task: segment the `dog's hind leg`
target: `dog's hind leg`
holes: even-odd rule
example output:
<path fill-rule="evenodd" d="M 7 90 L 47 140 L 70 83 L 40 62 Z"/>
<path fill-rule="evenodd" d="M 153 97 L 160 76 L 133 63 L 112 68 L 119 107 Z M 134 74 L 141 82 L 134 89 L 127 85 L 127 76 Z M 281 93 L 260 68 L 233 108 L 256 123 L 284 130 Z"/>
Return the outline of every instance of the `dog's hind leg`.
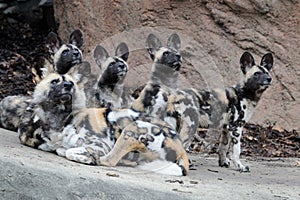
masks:
<path fill-rule="evenodd" d="M 189 171 L 189 165 L 190 165 L 187 153 L 183 147 L 181 141 L 178 139 L 172 139 L 168 137 L 168 138 L 165 139 L 164 144 L 164 150 L 165 148 L 167 152 L 172 150 L 175 154 L 176 158 L 176 162 L 178 166 L 182 169 L 182 175 L 187 175 Z M 167 158 L 168 156 L 168 152 L 167 154 Z"/>
<path fill-rule="evenodd" d="M 145 145 L 134 137 L 132 136 L 132 132 L 128 130 L 124 130 L 117 140 L 116 143 L 113 148 L 109 153 L 104 156 L 100 157 L 100 163 L 98 164 L 105 166 L 116 166 L 121 159 L 128 153 L 132 151 L 135 151 L 144 152 L 148 151 Z"/>

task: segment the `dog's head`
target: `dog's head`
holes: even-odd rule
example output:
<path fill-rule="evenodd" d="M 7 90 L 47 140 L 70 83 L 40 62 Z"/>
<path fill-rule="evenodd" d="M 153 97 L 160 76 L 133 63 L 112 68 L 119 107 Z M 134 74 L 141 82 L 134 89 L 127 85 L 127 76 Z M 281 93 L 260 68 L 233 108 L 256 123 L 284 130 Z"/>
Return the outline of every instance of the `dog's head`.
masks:
<path fill-rule="evenodd" d="M 256 65 L 253 56 L 248 52 L 246 52 L 241 56 L 240 61 L 240 66 L 245 78 L 244 82 L 245 90 L 250 92 L 251 91 L 256 93 L 260 93 L 264 91 L 270 86 L 272 82 L 272 78 L 269 71 L 272 69 L 273 65 L 273 57 L 271 53 L 267 53 L 263 56 L 261 60 L 260 65 Z"/>
<path fill-rule="evenodd" d="M 67 73 L 70 69 L 70 68 L 77 64 L 81 63 L 82 59 L 82 53 L 80 49 L 79 49 L 83 44 L 83 35 L 81 31 L 77 29 L 71 33 L 69 40 L 69 43 L 64 43 L 61 39 L 56 33 L 52 32 L 49 33 L 47 37 L 47 45 L 50 51 L 50 52 L 53 56 L 53 61 L 54 69 L 57 73 L 62 74 L 63 74 Z"/>
<path fill-rule="evenodd" d="M 163 47 L 158 37 L 157 37 L 153 34 L 149 34 L 149 35 L 146 41 L 146 48 L 152 60 L 156 63 L 169 68 L 177 71 L 181 69 L 180 68 L 182 64 L 182 58 L 179 52 L 179 48 L 181 47 L 181 43 L 179 35 L 175 33 L 168 38 L 167 45 L 166 47 Z"/>
<path fill-rule="evenodd" d="M 82 90 L 78 89 L 78 87 L 76 83 L 72 77 L 68 75 L 61 75 L 56 73 L 52 73 L 47 76 L 37 85 L 33 94 L 33 102 L 39 104 L 48 104 L 45 106 L 51 106 L 55 105 L 60 106 L 72 106 L 73 109 L 82 108 L 85 104 L 85 96 Z"/>
<path fill-rule="evenodd" d="M 101 70 L 102 72 L 101 77 L 100 77 L 98 82 L 98 86 L 105 85 L 114 85 L 120 81 L 124 80 L 128 70 L 128 66 L 126 62 L 128 58 L 129 54 L 129 50 L 126 44 L 124 43 L 120 43 L 117 47 L 115 52 L 115 56 L 111 57 L 107 52 L 101 45 L 97 45 L 97 46 L 94 51 L 94 57 L 95 61 Z"/>

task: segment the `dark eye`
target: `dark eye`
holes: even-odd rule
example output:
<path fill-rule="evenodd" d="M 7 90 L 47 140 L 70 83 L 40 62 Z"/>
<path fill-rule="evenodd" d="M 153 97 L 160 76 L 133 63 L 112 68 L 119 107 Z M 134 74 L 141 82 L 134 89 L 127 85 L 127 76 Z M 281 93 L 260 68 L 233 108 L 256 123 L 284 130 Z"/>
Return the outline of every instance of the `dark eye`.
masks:
<path fill-rule="evenodd" d="M 52 86 L 53 85 L 56 85 L 59 81 L 59 79 L 55 79 L 51 81 Z"/>
<path fill-rule="evenodd" d="M 262 73 L 260 72 L 256 72 L 255 71 L 254 76 L 258 76 Z"/>
<path fill-rule="evenodd" d="M 110 63 L 108 67 L 110 67 L 110 68 L 114 66 L 115 63 L 113 62 L 111 63 Z"/>
<path fill-rule="evenodd" d="M 66 54 L 70 51 L 68 50 L 63 50 L 62 53 L 62 55 L 68 55 Z"/>
<path fill-rule="evenodd" d="M 169 52 L 165 52 L 164 51 L 163 56 L 165 56 L 165 57 L 169 55 Z"/>

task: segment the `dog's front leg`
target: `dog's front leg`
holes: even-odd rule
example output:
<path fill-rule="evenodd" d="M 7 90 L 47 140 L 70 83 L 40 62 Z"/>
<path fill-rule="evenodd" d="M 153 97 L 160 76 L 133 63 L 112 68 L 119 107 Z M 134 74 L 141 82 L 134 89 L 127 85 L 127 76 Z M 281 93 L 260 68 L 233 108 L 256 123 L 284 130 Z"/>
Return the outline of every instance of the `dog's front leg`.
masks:
<path fill-rule="evenodd" d="M 241 172 L 250 172 L 250 170 L 248 166 L 244 166 L 241 162 L 240 160 L 241 146 L 241 140 L 240 142 L 242 135 L 242 131 L 243 127 L 239 127 L 234 131 L 232 131 L 232 143 L 233 141 L 232 153 L 231 158 L 233 162 L 237 169 Z"/>
<path fill-rule="evenodd" d="M 133 135 L 131 131 L 124 130 L 119 137 L 116 142 L 116 143 L 110 152 L 104 156 L 100 157 L 100 163 L 98 164 L 105 166 L 116 166 L 121 159 L 128 153 L 132 151 L 135 151 L 146 152 L 147 150 L 146 146 L 141 142 L 136 139 L 136 138 L 131 135 Z"/>

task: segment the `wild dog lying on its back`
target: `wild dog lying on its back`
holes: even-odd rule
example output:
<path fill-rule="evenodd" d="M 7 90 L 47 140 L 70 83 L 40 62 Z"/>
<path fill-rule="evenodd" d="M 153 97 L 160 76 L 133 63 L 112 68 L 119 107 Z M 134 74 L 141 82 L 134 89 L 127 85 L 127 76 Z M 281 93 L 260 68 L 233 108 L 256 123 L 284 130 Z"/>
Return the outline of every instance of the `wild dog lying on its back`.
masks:
<path fill-rule="evenodd" d="M 133 151 L 139 151 L 138 162 L 148 162 L 165 161 L 168 167 L 161 173 L 171 173 L 177 175 L 184 175 L 189 172 L 187 154 L 183 148 L 176 132 L 165 123 L 154 118 L 142 116 L 144 115 L 131 109 L 119 109 L 113 110 L 109 108 L 84 108 L 85 101 L 83 92 L 79 90 L 73 79 L 69 75 L 50 74 L 38 84 L 34 92 L 33 99 L 22 116 L 20 121 L 18 130 L 21 143 L 25 145 L 47 151 L 55 152 L 59 155 L 71 160 L 87 164 L 97 165 L 114 166 L 127 154 Z"/>
<path fill-rule="evenodd" d="M 177 89 L 179 72 L 182 63 L 182 59 L 179 50 L 181 44 L 179 36 L 177 34 L 173 34 L 168 38 L 167 47 L 163 47 L 159 39 L 155 35 L 151 34 L 147 37 L 146 47 L 150 56 L 153 61 L 151 77 L 150 81 L 149 81 L 141 92 L 138 98 L 133 102 L 132 107 L 135 110 L 145 112 L 154 117 L 157 117 L 165 121 L 178 131 L 183 144 L 186 149 L 190 146 L 193 136 L 196 132 L 199 124 L 198 101 L 191 91 L 186 91 Z"/>
<path fill-rule="evenodd" d="M 110 57 L 106 50 L 100 45 L 97 45 L 94 51 L 94 58 L 102 72 L 101 76 L 98 79 L 96 87 L 96 92 L 95 97 L 93 97 L 92 107 L 105 107 L 109 104 L 115 108 L 119 108 L 123 107 L 125 103 L 124 92 L 124 80 L 128 71 L 128 66 L 126 62 L 128 58 L 129 54 L 129 49 L 125 43 L 121 43 L 117 46 L 114 57 Z"/>
<path fill-rule="evenodd" d="M 273 66 L 273 57 L 271 53 L 265 54 L 262 58 L 260 65 L 256 65 L 253 57 L 250 53 L 246 52 L 240 57 L 240 66 L 244 76 L 242 82 L 232 87 L 224 89 L 217 89 L 210 91 L 201 91 L 197 93 L 200 103 L 201 119 L 208 119 L 205 124 L 216 127 L 222 128 L 222 130 L 218 152 L 219 156 L 219 165 L 222 166 L 228 167 L 230 163 L 229 157 L 227 159 L 227 154 L 230 149 L 231 156 L 230 158 L 239 171 L 244 172 L 249 172 L 249 167 L 242 164 L 240 160 L 241 144 L 242 130 L 245 123 L 248 122 L 263 92 L 268 88 L 272 81 L 269 71 Z"/>

